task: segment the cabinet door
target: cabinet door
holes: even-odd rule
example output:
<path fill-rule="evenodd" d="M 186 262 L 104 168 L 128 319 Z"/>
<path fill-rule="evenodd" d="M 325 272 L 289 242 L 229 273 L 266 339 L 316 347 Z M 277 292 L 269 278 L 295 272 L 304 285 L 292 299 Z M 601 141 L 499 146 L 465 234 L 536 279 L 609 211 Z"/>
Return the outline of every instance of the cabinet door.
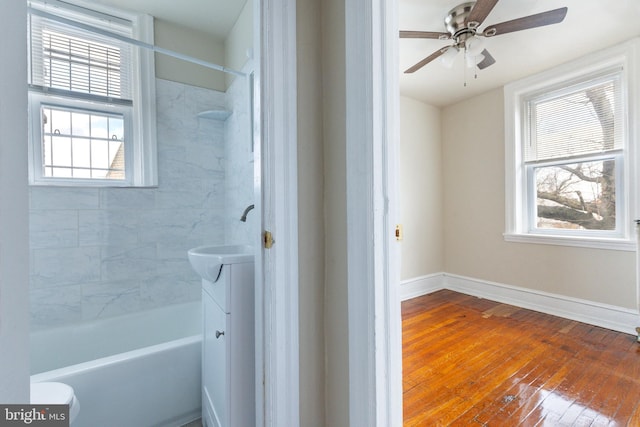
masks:
<path fill-rule="evenodd" d="M 213 425 L 217 427 L 228 427 L 228 377 L 229 370 L 227 365 L 226 348 L 227 338 L 226 334 L 227 322 L 227 316 L 206 292 L 203 292 L 203 367 L 202 365 L 204 399 L 206 404 L 210 406 L 214 415 Z"/>

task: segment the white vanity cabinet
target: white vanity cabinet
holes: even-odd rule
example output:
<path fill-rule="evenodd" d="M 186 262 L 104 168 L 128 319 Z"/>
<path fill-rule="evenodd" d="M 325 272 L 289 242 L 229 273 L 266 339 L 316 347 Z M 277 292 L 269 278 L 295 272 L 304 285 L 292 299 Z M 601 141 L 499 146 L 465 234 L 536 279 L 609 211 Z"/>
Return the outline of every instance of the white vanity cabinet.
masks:
<path fill-rule="evenodd" d="M 254 264 L 252 258 L 250 262 L 223 264 L 219 276 L 215 282 L 202 280 L 203 324 L 202 371 L 202 413 L 203 425 L 207 427 L 255 427 L 255 416 L 254 299 Z"/>

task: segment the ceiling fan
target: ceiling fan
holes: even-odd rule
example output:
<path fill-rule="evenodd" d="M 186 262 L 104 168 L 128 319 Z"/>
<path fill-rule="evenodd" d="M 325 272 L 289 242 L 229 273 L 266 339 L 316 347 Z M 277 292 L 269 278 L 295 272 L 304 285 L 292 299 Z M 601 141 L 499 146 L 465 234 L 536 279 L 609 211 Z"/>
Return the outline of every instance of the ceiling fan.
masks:
<path fill-rule="evenodd" d="M 480 36 L 487 38 L 512 32 L 559 23 L 563 21 L 567 12 L 567 7 L 560 8 L 488 26 L 482 31 L 478 30 L 480 26 L 499 0 L 476 0 L 478 1 L 464 3 L 457 6 L 448 13 L 444 20 L 446 32 L 414 31 L 400 31 L 400 38 L 417 38 L 447 40 L 452 40 L 453 44 L 437 50 L 405 71 L 405 73 L 413 73 L 440 56 L 444 65 L 451 66 L 459 51 L 464 51 L 468 67 L 477 67 L 482 70 L 495 63 L 495 60 L 487 50 L 483 49 L 484 41 Z"/>

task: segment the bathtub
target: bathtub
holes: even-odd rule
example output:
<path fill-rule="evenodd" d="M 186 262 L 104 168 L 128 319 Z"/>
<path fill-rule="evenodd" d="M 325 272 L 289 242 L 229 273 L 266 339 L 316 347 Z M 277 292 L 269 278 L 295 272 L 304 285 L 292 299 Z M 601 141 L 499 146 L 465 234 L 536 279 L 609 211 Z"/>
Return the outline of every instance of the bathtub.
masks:
<path fill-rule="evenodd" d="M 179 305 L 90 323 L 35 332 L 31 334 L 32 356 L 32 382 L 59 381 L 72 386 L 80 403 L 80 413 L 72 427 L 110 427 L 179 426 L 201 417 L 201 306 L 198 302 Z"/>

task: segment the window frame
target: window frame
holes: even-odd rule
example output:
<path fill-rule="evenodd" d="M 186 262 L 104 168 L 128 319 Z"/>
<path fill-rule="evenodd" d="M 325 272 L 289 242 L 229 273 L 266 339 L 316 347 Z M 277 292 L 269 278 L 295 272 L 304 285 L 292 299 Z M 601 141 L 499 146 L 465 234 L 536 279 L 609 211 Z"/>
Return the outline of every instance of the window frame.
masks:
<path fill-rule="evenodd" d="M 132 45 L 131 66 L 133 74 L 132 81 L 132 106 L 85 99 L 81 97 L 60 96 L 54 89 L 50 92 L 35 90 L 28 90 L 29 104 L 29 185 L 96 187 L 154 187 L 158 186 L 157 168 L 155 85 L 155 64 L 153 51 Z M 65 109 L 74 109 L 97 113 L 112 114 L 122 114 L 129 127 L 125 129 L 125 180 L 102 179 L 46 177 L 43 170 L 41 109 L 43 105 Z M 55 0 L 46 0 L 47 4 L 65 9 L 64 18 L 79 22 L 83 26 L 96 26 L 96 18 L 111 16 L 117 19 L 131 22 L 133 39 L 152 45 L 154 41 L 153 30 L 153 19 L 150 15 L 130 13 L 106 6 L 74 0 L 73 4 L 59 2 Z M 83 15 L 87 20 L 82 20 Z"/>
<path fill-rule="evenodd" d="M 537 234 L 547 236 L 585 237 L 618 239 L 624 236 L 623 221 L 616 220 L 616 230 L 580 230 L 550 229 L 536 227 L 537 214 L 536 210 L 537 204 L 537 192 L 535 174 L 536 169 L 585 162 L 591 162 L 611 160 L 615 161 L 616 209 L 616 219 L 623 217 L 626 206 L 624 198 L 624 170 L 625 156 L 623 150 L 615 150 L 617 151 L 600 154 L 592 154 L 564 159 L 560 159 L 524 164 L 526 178 L 526 228 L 529 234 Z"/>
<path fill-rule="evenodd" d="M 545 244 L 631 251 L 637 247 L 632 218 L 640 213 L 637 194 L 640 188 L 636 183 L 638 164 L 638 101 L 640 97 L 638 91 L 638 62 L 639 38 L 583 57 L 543 72 L 506 85 L 504 89 L 505 121 L 505 227 L 504 240 L 510 242 Z M 580 159 L 598 159 L 616 157 L 616 192 L 619 196 L 616 201 L 616 233 L 592 230 L 574 230 L 570 232 L 554 229 L 542 229 L 532 226 L 535 214 L 531 197 L 535 197 L 535 186 L 532 182 L 531 165 L 525 165 L 523 144 L 528 137 L 525 127 L 526 100 L 536 95 L 575 85 L 608 72 L 620 67 L 624 113 L 625 138 L 622 151 L 587 155 L 546 162 L 540 164 L 561 164 L 572 163 Z"/>
<path fill-rule="evenodd" d="M 34 142 L 29 145 L 29 155 L 33 163 L 33 183 L 47 185 L 61 185 L 106 186 L 133 186 L 134 164 L 132 153 L 133 149 L 133 112 L 131 107 L 115 105 L 97 104 L 93 102 L 69 98 L 49 96 L 35 92 L 29 92 L 29 105 L 30 113 L 34 118 L 31 122 L 31 127 L 30 131 Z M 121 180 L 89 178 L 72 178 L 50 177 L 44 176 L 44 168 L 39 165 L 44 162 L 43 147 L 43 130 L 41 120 L 36 120 L 35 116 L 40 117 L 42 109 L 47 107 L 69 110 L 73 110 L 84 113 L 96 113 L 106 115 L 122 115 L 125 123 L 124 139 L 125 163 L 125 179 Z"/>

